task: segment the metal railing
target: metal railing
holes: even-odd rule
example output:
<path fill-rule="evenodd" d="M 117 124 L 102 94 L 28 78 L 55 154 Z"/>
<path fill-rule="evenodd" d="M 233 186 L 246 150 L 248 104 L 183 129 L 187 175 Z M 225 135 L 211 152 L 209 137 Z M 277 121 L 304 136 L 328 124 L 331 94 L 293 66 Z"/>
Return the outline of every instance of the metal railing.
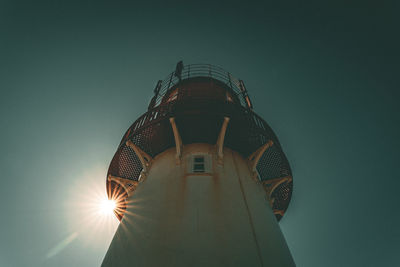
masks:
<path fill-rule="evenodd" d="M 215 79 L 223 83 L 231 89 L 238 97 L 242 106 L 246 107 L 245 92 L 241 89 L 240 82 L 237 78 L 233 77 L 230 73 L 219 67 L 209 64 L 190 64 L 190 65 L 184 65 L 179 78 L 175 71 L 171 73 L 163 80 L 161 82 L 155 104 L 156 107 L 161 103 L 162 99 L 169 89 L 174 86 L 178 83 L 186 79 L 197 77 L 207 77 Z"/>

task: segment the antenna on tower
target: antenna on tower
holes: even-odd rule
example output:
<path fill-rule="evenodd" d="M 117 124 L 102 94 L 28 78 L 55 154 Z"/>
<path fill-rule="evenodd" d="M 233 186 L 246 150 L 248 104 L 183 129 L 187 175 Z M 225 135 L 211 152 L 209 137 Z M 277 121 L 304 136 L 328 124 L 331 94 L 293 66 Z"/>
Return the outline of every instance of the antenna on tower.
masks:
<path fill-rule="evenodd" d="M 176 66 L 176 69 L 174 74 L 177 78 L 178 76 L 179 81 L 183 80 L 182 79 L 182 71 L 184 67 L 183 62 L 184 61 L 179 61 Z"/>
<path fill-rule="evenodd" d="M 149 104 L 148 109 L 149 110 L 155 107 L 158 96 L 162 85 L 162 80 L 159 80 L 157 83 L 157 84 L 154 90 L 154 95 Z"/>

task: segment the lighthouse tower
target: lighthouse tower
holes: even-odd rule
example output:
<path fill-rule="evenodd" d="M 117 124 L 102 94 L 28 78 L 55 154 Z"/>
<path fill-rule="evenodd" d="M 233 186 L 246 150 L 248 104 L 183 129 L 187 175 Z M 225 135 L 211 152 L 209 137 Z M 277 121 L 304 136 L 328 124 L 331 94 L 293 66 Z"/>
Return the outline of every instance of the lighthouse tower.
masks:
<path fill-rule="evenodd" d="M 135 121 L 125 134 L 111 162 L 107 176 L 107 190 L 109 198 L 117 202 L 115 213 L 120 223 L 101 266 L 208 266 L 295 266 L 278 224 L 289 204 L 293 186 L 291 170 L 277 138 L 265 121 L 255 113 L 244 83 L 219 67 L 201 64 L 185 65 L 179 61 L 175 70 L 166 79 L 158 81 L 147 111 Z"/>

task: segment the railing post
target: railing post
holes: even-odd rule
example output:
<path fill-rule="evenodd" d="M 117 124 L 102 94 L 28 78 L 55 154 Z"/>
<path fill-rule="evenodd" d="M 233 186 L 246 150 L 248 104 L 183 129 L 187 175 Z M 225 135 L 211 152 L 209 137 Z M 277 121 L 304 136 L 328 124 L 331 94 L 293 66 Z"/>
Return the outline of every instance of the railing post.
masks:
<path fill-rule="evenodd" d="M 167 91 L 169 89 L 172 81 L 173 73 L 171 73 L 171 74 L 168 86 Z"/>
<path fill-rule="evenodd" d="M 252 104 L 248 95 L 247 92 L 246 88 L 243 81 L 241 80 L 239 80 L 239 83 L 240 89 L 242 93 L 243 99 L 245 100 L 245 104 L 246 103 L 248 108 L 250 109 L 254 108 L 252 106 Z"/>
<path fill-rule="evenodd" d="M 159 80 L 154 90 L 154 95 L 149 104 L 148 109 L 149 110 L 154 108 L 157 104 L 157 100 L 159 93 L 159 92 L 161 88 L 162 82 L 163 81 Z"/>
<path fill-rule="evenodd" d="M 230 88 L 231 88 L 232 91 L 233 89 L 232 87 L 231 76 L 229 72 L 227 74 Z"/>

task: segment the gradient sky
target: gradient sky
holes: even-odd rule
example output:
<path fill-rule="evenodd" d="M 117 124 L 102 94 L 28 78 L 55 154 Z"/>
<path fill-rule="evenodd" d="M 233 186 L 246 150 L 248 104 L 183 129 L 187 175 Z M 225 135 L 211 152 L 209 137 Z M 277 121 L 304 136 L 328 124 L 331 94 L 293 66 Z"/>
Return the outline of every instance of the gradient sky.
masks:
<path fill-rule="evenodd" d="M 104 222 L 91 214 L 89 205 L 98 193 L 104 195 L 106 170 L 124 132 L 137 117 L 145 112 L 156 82 L 174 70 L 176 62 L 182 60 L 186 63 L 210 63 L 222 67 L 244 80 L 256 110 L 274 129 L 290 162 L 294 175 L 294 194 L 288 210 L 280 225 L 297 266 L 315 267 L 360 266 L 399 266 L 400 236 L 399 194 L 400 176 L 395 168 L 399 163 L 400 135 L 399 50 L 400 6 L 398 1 L 317 1 L 304 4 L 289 1 L 257 2 L 246 1 L 190 2 L 151 1 L 147 4 L 130 1 L 0 1 L 0 150 L 1 187 L 0 197 L 0 266 L 99 266 L 105 254 L 118 223 L 116 219 Z"/>

